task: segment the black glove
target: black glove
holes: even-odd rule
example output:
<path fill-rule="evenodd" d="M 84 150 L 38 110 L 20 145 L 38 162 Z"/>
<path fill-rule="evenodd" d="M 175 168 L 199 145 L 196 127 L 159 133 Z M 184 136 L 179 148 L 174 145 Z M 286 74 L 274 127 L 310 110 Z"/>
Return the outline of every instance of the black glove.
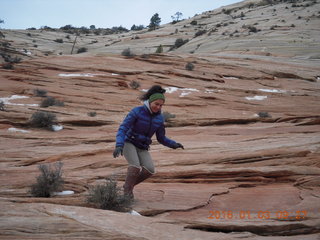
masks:
<path fill-rule="evenodd" d="M 173 146 L 173 149 L 181 148 L 184 149 L 184 146 L 183 145 L 179 143 L 175 143 Z"/>
<path fill-rule="evenodd" d="M 117 147 L 116 147 L 113 153 L 113 157 L 115 158 L 119 156 L 120 154 L 123 155 L 123 147 L 119 146 Z"/>

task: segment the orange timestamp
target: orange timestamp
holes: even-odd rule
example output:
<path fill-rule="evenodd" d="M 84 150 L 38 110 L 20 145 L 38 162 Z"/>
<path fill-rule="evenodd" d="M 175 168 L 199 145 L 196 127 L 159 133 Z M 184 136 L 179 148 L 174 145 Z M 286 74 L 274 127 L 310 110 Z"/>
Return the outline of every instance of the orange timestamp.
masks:
<path fill-rule="evenodd" d="M 227 211 L 211 210 L 213 211 L 209 211 L 209 216 L 206 218 L 210 219 L 214 219 L 218 220 L 221 219 L 227 219 L 232 220 L 236 219 L 245 220 L 257 219 L 266 220 L 270 219 L 289 220 L 301 220 L 306 218 L 307 216 L 307 211 L 305 210 L 293 211 L 280 210 L 275 212 L 267 211 L 259 211 L 255 212 L 247 210 L 239 211 L 240 212 L 229 211 L 231 210 Z"/>

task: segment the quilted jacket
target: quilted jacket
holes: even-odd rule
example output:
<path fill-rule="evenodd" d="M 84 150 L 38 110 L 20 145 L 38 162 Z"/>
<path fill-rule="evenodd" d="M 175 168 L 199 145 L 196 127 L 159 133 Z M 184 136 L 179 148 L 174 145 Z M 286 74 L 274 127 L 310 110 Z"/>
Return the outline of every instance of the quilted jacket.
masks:
<path fill-rule="evenodd" d="M 151 138 L 155 133 L 159 143 L 163 144 L 165 146 L 172 148 L 176 142 L 166 137 L 165 134 L 164 119 L 161 112 L 157 113 L 151 113 L 148 101 L 145 101 L 144 105 L 133 108 L 128 114 L 120 126 L 117 133 L 116 138 L 116 146 L 124 146 L 124 142 L 126 141 L 131 143 L 137 147 L 144 150 L 148 150 L 152 142 Z"/>

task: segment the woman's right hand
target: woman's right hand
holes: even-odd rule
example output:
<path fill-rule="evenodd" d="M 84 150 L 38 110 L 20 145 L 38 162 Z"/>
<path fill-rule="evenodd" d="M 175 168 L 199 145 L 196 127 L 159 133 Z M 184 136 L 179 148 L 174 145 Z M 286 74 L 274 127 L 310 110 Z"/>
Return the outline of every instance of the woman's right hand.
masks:
<path fill-rule="evenodd" d="M 119 156 L 120 154 L 123 155 L 123 147 L 119 146 L 117 147 L 116 147 L 113 153 L 113 157 L 115 158 Z"/>

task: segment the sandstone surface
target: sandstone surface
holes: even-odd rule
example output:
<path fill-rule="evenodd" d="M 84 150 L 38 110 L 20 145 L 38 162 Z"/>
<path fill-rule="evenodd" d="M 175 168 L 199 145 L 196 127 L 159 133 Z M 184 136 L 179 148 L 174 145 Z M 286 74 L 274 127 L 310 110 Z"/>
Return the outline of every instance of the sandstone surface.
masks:
<path fill-rule="evenodd" d="M 13 69 L 0 69 L 0 99 L 5 105 L 0 112 L 0 210 L 0 239 L 240 239 L 319 239 L 320 227 L 320 69 L 318 53 L 319 41 L 319 3 L 312 1 L 298 1 L 299 8 L 288 2 L 271 5 L 259 5 L 260 1 L 245 1 L 223 9 L 239 9 L 230 16 L 221 8 L 172 25 L 168 24 L 155 31 L 130 32 L 122 35 L 100 36 L 82 36 L 82 45 L 98 39 L 85 54 L 68 55 L 72 43 L 59 45 L 51 41 L 66 34 L 61 32 L 31 32 L 32 38 L 27 37 L 28 31 L 1 30 L 7 37 L 0 41 L 12 43 L 6 52 L 23 58 L 22 62 L 15 64 Z M 154 141 L 150 151 L 156 165 L 156 175 L 134 188 L 136 200 L 133 209 L 143 216 L 136 216 L 125 213 L 95 209 L 86 202 L 89 187 L 102 182 L 108 177 L 114 177 L 121 186 L 125 178 L 127 164 L 124 158 L 112 158 L 117 128 L 129 110 L 140 104 L 137 96 L 154 84 L 160 84 L 167 88 L 167 100 L 163 110 L 176 116 L 166 123 L 167 136 L 184 144 L 185 150 L 169 149 Z M 72 190 L 75 194 L 48 198 L 33 198 L 28 191 L 39 174 L 38 164 L 63 162 L 64 190 Z M 38 109 L 54 113 L 63 129 L 57 132 L 29 127 L 29 119 Z M 194 35 L 198 28 L 207 29 L 207 34 L 194 38 L 181 48 L 160 54 L 151 54 L 159 44 L 172 45 L 177 37 Z M 232 28 L 241 24 L 253 25 L 257 20 L 262 30 L 256 34 L 242 31 L 239 37 L 221 35 L 220 31 L 236 31 Z M 64 102 L 64 106 L 39 107 L 43 98 L 34 95 L 34 89 L 45 89 L 48 95 Z M 227 18 L 233 19 L 234 24 L 223 26 L 209 35 L 209 30 Z M 138 55 L 128 58 L 118 54 L 128 46 Z M 130 88 L 130 81 L 138 81 L 141 86 L 138 90 Z M 37 39 L 38 49 L 31 49 L 32 39 Z M 105 41 L 115 38 L 118 42 L 105 46 Z M 194 66 L 194 71 L 188 71 L 185 66 L 191 62 Z M 233 18 L 243 10 L 246 18 Z M 277 20 L 283 25 L 270 30 Z M 171 35 L 175 28 L 179 28 L 177 35 Z M 193 20 L 197 20 L 197 26 L 189 25 Z M 249 8 L 249 3 L 256 3 L 255 7 Z M 23 48 L 33 53 L 20 52 Z M 140 39 L 133 38 L 139 33 Z"/>

